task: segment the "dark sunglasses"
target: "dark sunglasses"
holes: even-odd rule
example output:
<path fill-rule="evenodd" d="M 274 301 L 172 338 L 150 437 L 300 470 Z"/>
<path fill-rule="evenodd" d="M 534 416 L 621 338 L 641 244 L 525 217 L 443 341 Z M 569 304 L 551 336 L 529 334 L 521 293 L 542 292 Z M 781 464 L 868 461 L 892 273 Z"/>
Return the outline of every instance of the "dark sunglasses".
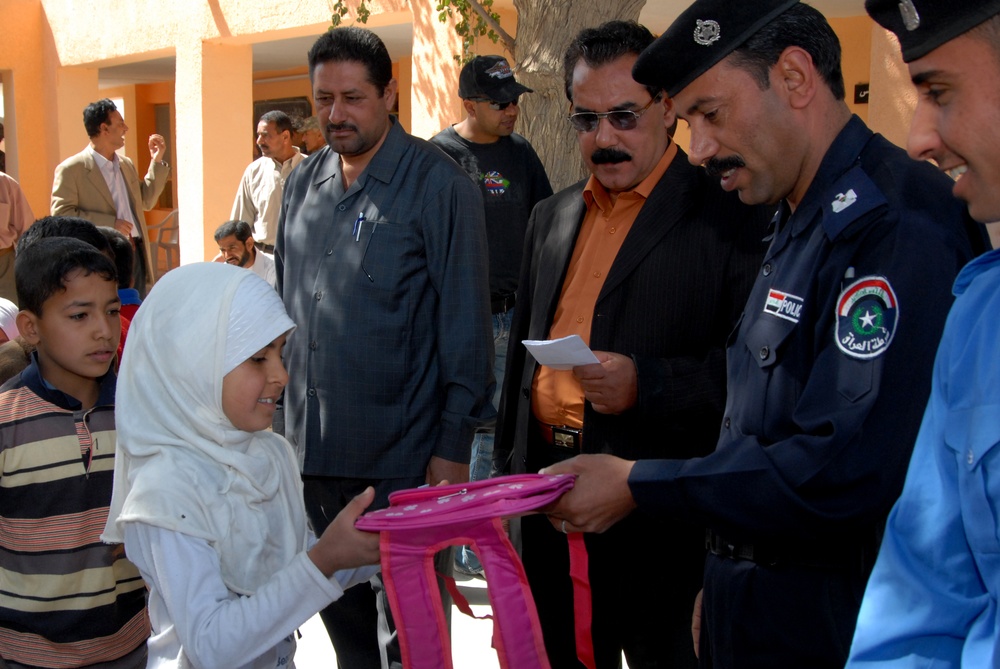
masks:
<path fill-rule="evenodd" d="M 645 106 L 638 110 L 618 110 L 600 113 L 594 112 L 582 112 L 571 114 L 567 117 L 576 131 L 588 133 L 595 131 L 598 127 L 601 119 L 607 119 L 613 128 L 620 130 L 630 130 L 636 127 L 639 119 L 653 104 L 662 98 L 658 95 L 650 100 Z"/>
<path fill-rule="evenodd" d="M 510 105 L 519 106 L 519 95 L 510 101 L 502 103 L 485 98 L 471 98 L 469 99 L 475 102 L 487 102 L 491 110 L 500 111 L 507 109 Z"/>

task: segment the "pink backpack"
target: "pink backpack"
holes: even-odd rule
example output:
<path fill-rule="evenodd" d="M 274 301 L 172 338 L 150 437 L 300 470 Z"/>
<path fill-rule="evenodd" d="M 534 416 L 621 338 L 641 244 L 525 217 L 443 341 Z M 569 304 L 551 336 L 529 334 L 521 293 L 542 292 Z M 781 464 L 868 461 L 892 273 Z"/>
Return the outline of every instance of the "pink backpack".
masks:
<path fill-rule="evenodd" d="M 433 564 L 434 553 L 451 545 L 471 545 L 484 567 L 494 622 L 493 646 L 497 651 L 501 669 L 549 669 L 536 610 L 521 561 L 502 527 L 501 518 L 524 515 L 551 503 L 574 486 L 575 476 L 523 474 L 466 483 L 397 491 L 389 496 L 390 507 L 363 515 L 355 525 L 361 529 L 380 532 L 381 563 L 384 582 L 397 629 L 404 667 L 408 669 L 452 669 L 450 642 Z M 590 602 L 586 555 L 582 534 L 570 534 L 571 573 L 574 583 L 578 654 L 587 667 L 594 667 L 590 627 Z M 445 577 L 450 591 L 461 611 L 473 615 L 466 601 L 449 577 Z"/>

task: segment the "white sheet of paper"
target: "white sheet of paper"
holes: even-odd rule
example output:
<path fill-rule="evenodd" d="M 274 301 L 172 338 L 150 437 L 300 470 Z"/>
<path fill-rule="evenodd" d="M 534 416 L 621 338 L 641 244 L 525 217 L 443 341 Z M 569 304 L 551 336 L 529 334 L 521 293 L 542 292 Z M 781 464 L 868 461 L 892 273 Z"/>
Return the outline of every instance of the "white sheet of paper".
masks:
<path fill-rule="evenodd" d="M 558 370 L 571 370 L 574 366 L 598 363 L 599 361 L 579 335 L 574 334 L 556 340 L 526 340 L 522 342 L 539 364 Z"/>

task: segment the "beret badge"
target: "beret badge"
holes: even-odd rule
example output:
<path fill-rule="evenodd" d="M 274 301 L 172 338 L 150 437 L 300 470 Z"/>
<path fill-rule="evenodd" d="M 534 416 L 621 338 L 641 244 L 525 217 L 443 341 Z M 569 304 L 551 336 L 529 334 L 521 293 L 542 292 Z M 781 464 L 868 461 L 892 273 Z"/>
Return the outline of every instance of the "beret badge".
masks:
<path fill-rule="evenodd" d="M 704 20 L 698 19 L 696 22 L 696 27 L 694 31 L 694 41 L 698 44 L 704 46 L 709 46 L 720 39 L 721 35 L 721 31 L 719 23 L 713 20 Z"/>
<path fill-rule="evenodd" d="M 909 31 L 913 31 L 920 27 L 920 17 L 916 7 L 912 0 L 902 0 L 899 4 L 899 8 L 905 28 Z"/>

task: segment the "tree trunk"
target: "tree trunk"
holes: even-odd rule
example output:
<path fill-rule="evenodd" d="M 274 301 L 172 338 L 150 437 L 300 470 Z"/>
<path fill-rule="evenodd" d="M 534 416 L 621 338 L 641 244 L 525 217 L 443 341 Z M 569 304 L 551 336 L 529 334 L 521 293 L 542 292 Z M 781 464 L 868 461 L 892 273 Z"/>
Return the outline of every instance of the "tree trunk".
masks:
<path fill-rule="evenodd" d="M 518 80 L 536 91 L 523 97 L 517 130 L 531 142 L 545 167 L 554 190 L 559 191 L 584 177 L 586 172 L 580 156 L 575 132 L 566 119 L 570 109 L 564 90 L 563 59 L 567 46 L 582 29 L 599 25 L 610 20 L 637 20 L 646 0 L 514 0 L 514 6 L 518 13 L 515 60 Z"/>

